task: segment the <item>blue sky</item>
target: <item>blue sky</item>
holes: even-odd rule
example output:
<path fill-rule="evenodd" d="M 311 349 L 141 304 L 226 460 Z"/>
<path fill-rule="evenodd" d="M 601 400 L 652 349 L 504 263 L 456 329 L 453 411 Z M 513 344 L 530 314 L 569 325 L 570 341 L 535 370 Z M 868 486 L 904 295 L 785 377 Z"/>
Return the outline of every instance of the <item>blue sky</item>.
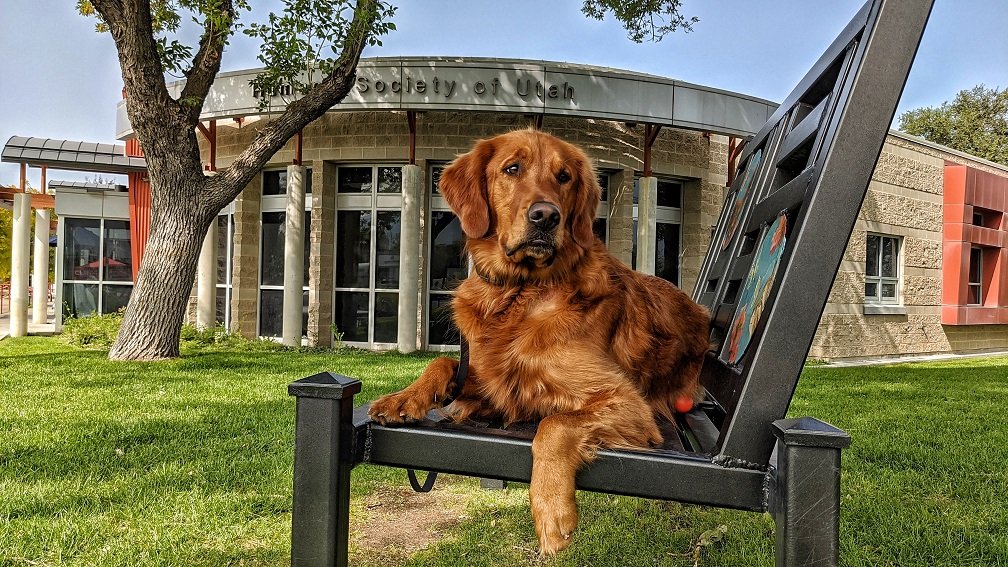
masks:
<path fill-rule="evenodd" d="M 616 21 L 599 22 L 585 18 L 580 12 L 581 0 L 416 0 L 398 3 L 397 30 L 385 38 L 383 47 L 369 48 L 364 55 L 448 55 L 540 59 L 598 65 L 649 73 L 781 101 L 861 5 L 862 0 L 684 0 L 684 12 L 701 18 L 693 32 L 672 34 L 659 43 L 633 44 Z M 2 0 L 4 23 L 0 39 L 0 144 L 13 135 L 33 136 L 107 142 L 114 138 L 115 106 L 121 96 L 121 77 L 112 38 L 94 33 L 93 22 L 76 15 L 73 1 Z M 937 0 L 898 110 L 938 105 L 980 82 L 992 87 L 1008 88 L 1008 0 Z M 239 35 L 225 54 L 223 71 L 256 67 L 256 45 Z M 0 184 L 18 183 L 17 166 L 0 165 Z M 79 179 L 84 176 L 52 171 L 49 179 Z M 29 182 L 38 183 L 38 171 L 29 172 Z"/>

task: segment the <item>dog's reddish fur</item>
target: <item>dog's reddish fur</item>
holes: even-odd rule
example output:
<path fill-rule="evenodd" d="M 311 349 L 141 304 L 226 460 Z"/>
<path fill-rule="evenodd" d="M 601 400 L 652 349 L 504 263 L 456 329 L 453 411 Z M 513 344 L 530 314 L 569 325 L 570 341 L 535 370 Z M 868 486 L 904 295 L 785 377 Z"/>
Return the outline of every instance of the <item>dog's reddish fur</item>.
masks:
<path fill-rule="evenodd" d="M 520 130 L 482 141 L 444 170 L 438 187 L 460 219 L 475 270 L 457 289 L 453 304 L 456 324 L 470 344 L 470 369 L 462 392 L 446 410 L 456 418 L 496 416 L 507 422 L 541 420 L 534 438 L 530 504 L 542 554 L 552 554 L 566 547 L 576 526 L 575 475 L 599 447 L 644 447 L 662 442 L 655 415 L 671 419 L 677 398 L 697 399 L 702 393 L 698 376 L 708 346 L 709 314 L 666 280 L 637 273 L 612 257 L 590 231 L 601 192 L 587 155 L 576 147 L 537 130 Z M 380 423 L 392 424 L 421 419 L 451 393 L 457 361 L 443 357 L 431 362 L 417 381 L 402 391 L 374 401 L 369 414 Z M 559 225 L 548 231 L 538 230 L 528 218 L 533 203 L 549 203 L 560 209 Z"/>

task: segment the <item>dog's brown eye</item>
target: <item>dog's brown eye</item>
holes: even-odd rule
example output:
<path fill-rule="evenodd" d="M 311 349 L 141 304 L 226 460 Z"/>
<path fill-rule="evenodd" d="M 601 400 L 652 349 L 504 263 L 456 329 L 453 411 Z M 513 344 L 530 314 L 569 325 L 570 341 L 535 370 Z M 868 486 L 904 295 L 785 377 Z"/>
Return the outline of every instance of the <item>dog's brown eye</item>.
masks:
<path fill-rule="evenodd" d="M 562 184 L 566 183 L 571 180 L 571 176 L 569 175 L 567 171 L 561 170 L 556 177 L 558 183 Z"/>
<path fill-rule="evenodd" d="M 504 168 L 503 172 L 508 175 L 515 176 L 519 174 L 520 170 L 520 166 L 517 162 Z"/>

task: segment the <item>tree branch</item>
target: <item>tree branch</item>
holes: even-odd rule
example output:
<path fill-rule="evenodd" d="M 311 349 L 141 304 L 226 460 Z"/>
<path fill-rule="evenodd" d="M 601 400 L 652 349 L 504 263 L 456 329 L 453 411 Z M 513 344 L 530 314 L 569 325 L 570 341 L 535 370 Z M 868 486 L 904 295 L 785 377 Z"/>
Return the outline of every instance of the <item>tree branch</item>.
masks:
<path fill-rule="evenodd" d="M 144 106 L 155 105 L 163 112 L 169 112 L 176 106 L 168 93 L 164 77 L 164 70 L 153 34 L 149 2 L 141 0 L 93 0 L 92 4 L 108 25 L 110 32 L 117 47 L 131 125 L 137 133 L 151 127 L 149 117 L 155 117 L 158 113 L 142 112 Z"/>
<path fill-rule="evenodd" d="M 284 113 L 261 129 L 251 144 L 237 157 L 233 163 L 209 180 L 208 187 L 211 193 L 207 197 L 209 206 L 219 209 L 234 199 L 276 151 L 282 148 L 296 132 L 322 115 L 345 97 L 355 83 L 357 66 L 362 52 L 368 41 L 373 26 L 378 17 L 378 0 L 357 0 L 352 21 L 340 56 L 329 75 L 303 97 L 289 104 Z"/>
<path fill-rule="evenodd" d="M 219 18 L 214 18 L 212 14 L 204 13 L 204 32 L 200 39 L 198 51 L 194 57 L 190 68 L 186 73 L 186 83 L 178 99 L 193 124 L 197 123 L 205 99 L 220 69 L 223 50 L 228 38 L 232 32 L 236 15 L 233 0 L 223 0 L 221 4 Z"/>

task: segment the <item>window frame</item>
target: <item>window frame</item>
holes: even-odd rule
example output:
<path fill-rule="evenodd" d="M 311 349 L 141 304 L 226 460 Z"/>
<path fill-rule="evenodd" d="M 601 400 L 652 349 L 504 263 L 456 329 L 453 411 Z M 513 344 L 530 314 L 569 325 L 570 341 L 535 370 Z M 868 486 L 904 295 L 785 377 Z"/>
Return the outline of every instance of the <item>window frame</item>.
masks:
<path fill-rule="evenodd" d="M 983 286 L 983 261 L 984 251 L 982 247 L 978 246 L 970 246 L 970 252 L 967 279 L 967 286 L 966 305 L 971 306 L 980 306 L 984 305 Z M 975 288 L 976 292 L 976 302 L 970 302 L 971 291 Z M 976 268 L 974 271 L 974 257 L 977 261 Z M 973 280 L 975 271 L 977 281 Z"/>
<path fill-rule="evenodd" d="M 902 261 L 903 249 L 903 236 L 870 232 L 866 234 L 866 251 L 864 275 L 865 279 L 865 287 L 863 296 L 865 305 L 878 306 L 903 306 L 902 279 L 904 270 Z M 894 256 L 895 276 L 882 276 L 882 259 L 885 240 L 890 240 L 894 242 L 896 247 Z M 877 263 L 878 275 L 869 275 L 868 270 L 868 241 L 872 238 L 879 238 Z M 884 284 L 893 284 L 895 290 L 894 297 L 890 298 L 883 297 L 882 291 Z M 867 292 L 867 286 L 873 283 L 877 286 L 875 296 L 869 296 Z"/>
<path fill-rule="evenodd" d="M 258 337 L 266 339 L 280 341 L 283 335 L 264 335 L 262 329 L 263 291 L 283 291 L 284 287 L 282 282 L 278 284 L 263 284 L 263 216 L 268 213 L 283 213 L 286 223 L 286 210 L 288 195 L 284 183 L 284 192 L 277 194 L 263 194 L 261 197 L 259 221 L 258 268 L 256 298 L 256 332 Z M 314 168 L 306 166 L 306 188 L 304 204 L 305 218 L 305 228 L 304 241 L 307 246 L 310 242 L 310 222 L 313 200 L 309 191 Z M 261 183 L 265 186 L 267 176 L 282 172 L 286 173 L 286 168 L 270 167 L 260 171 Z M 308 281 L 302 285 L 303 297 L 307 298 L 309 289 Z M 308 332 L 306 324 L 302 330 L 302 345 L 306 341 Z M 310 259 L 307 254 L 304 259 L 305 263 L 305 274 L 308 274 Z M 307 311 L 307 303 L 303 308 Z"/>
<path fill-rule="evenodd" d="M 127 232 L 132 240 L 131 224 L 129 218 L 104 217 L 80 215 L 76 216 L 65 216 L 60 219 L 62 226 L 57 254 L 58 261 L 57 274 L 58 289 L 53 291 L 58 294 L 59 303 L 56 307 L 59 311 L 59 321 L 64 321 L 69 317 L 79 317 L 93 315 L 107 314 L 105 303 L 106 287 L 130 288 L 130 296 L 135 285 L 135 281 L 132 275 L 132 243 L 130 243 L 130 279 L 126 280 L 111 279 L 106 277 L 108 270 L 104 262 L 106 247 L 106 221 L 125 222 Z M 100 265 L 95 269 L 97 277 L 93 279 L 69 278 L 65 277 L 67 261 L 65 246 L 69 242 L 68 229 L 68 223 L 73 220 L 98 221 L 98 254 L 96 258 Z M 95 312 L 83 315 L 71 312 L 64 312 L 64 304 L 67 298 L 65 291 L 67 285 L 94 285 L 96 289 Z"/>
<path fill-rule="evenodd" d="M 342 343 L 349 346 L 373 349 L 383 349 L 396 348 L 399 344 L 397 339 L 390 342 L 375 340 L 377 320 L 376 308 L 380 299 L 394 297 L 398 305 L 401 281 L 394 288 L 378 287 L 378 218 L 381 213 L 391 212 L 399 213 L 400 233 L 401 239 L 402 203 L 401 176 L 399 191 L 380 191 L 381 181 L 380 169 L 388 168 L 402 170 L 406 162 L 370 162 L 345 162 L 336 164 L 336 215 L 333 234 L 334 241 L 333 256 L 334 263 L 342 242 L 338 241 L 339 233 L 339 213 L 345 211 L 362 211 L 370 214 L 369 240 L 369 270 L 367 287 L 340 286 L 335 283 L 336 275 L 334 269 L 332 291 L 332 309 L 331 314 L 334 327 L 338 329 L 339 315 L 336 311 L 336 293 L 368 293 L 368 320 L 367 341 L 359 341 L 342 339 Z M 368 192 L 340 192 L 339 180 L 340 176 L 339 170 L 345 168 L 371 168 L 371 186 Z M 400 255 L 399 262 L 403 261 Z"/>

